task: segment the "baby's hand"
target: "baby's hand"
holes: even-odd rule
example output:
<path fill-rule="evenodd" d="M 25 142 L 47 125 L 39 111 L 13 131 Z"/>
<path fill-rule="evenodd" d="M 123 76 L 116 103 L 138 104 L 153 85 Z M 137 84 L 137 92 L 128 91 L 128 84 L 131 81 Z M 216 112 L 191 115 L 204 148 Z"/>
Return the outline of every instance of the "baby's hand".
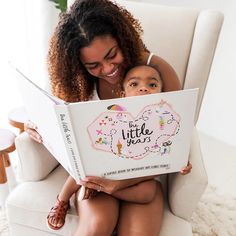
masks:
<path fill-rule="evenodd" d="M 83 200 L 92 198 L 96 196 L 98 192 L 96 190 L 88 188 L 85 188 L 85 194 Z"/>
<path fill-rule="evenodd" d="M 80 201 L 92 198 L 96 196 L 97 195 L 97 191 L 93 189 L 88 188 L 83 186 L 81 186 L 81 188 L 79 190 L 78 200 Z"/>
<path fill-rule="evenodd" d="M 183 175 L 185 175 L 191 172 L 192 166 L 193 165 L 189 162 L 188 161 L 188 165 L 181 170 L 180 173 Z"/>

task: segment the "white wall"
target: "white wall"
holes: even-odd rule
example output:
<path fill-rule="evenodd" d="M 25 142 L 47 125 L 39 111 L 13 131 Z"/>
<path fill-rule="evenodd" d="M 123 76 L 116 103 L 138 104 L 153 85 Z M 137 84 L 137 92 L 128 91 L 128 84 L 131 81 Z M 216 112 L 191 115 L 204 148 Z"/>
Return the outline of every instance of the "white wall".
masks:
<path fill-rule="evenodd" d="M 58 20 L 58 10 L 54 7 L 53 3 L 48 0 L 13 0 L 9 1 L 1 1 L 0 28 L 1 32 L 0 39 L 0 60 L 1 68 L 0 91 L 0 128 L 12 128 L 8 123 L 7 115 L 10 110 L 18 106 L 22 106 L 22 100 L 17 87 L 15 75 L 10 67 L 8 61 L 12 62 L 40 85 L 43 86 L 47 77 L 46 62 L 46 57 L 48 49 L 48 41 L 52 31 Z"/>
<path fill-rule="evenodd" d="M 236 43 L 236 31 L 235 27 L 236 19 L 236 0 L 159 0 L 138 0 L 142 2 L 149 2 L 166 5 L 182 6 L 193 7 L 201 9 L 211 9 L 218 10 L 224 13 L 225 18 L 219 41 L 208 84 L 204 99 L 202 108 L 197 126 L 202 131 L 223 141 L 232 145 L 236 146 L 236 108 L 235 104 L 236 98 Z"/>

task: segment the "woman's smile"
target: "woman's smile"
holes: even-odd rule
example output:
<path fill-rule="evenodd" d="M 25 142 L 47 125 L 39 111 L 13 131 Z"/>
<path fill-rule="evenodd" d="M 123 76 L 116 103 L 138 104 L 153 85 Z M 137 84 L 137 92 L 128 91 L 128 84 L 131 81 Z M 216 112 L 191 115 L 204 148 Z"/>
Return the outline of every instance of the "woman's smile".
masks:
<path fill-rule="evenodd" d="M 80 50 L 80 58 L 82 62 L 86 68 L 89 73 L 98 78 L 106 80 L 109 84 L 114 84 L 118 83 L 122 74 L 122 64 L 124 60 L 122 53 L 115 39 L 109 35 L 101 36 L 97 37 L 93 40 L 89 46 L 85 47 Z"/>
<path fill-rule="evenodd" d="M 120 71 L 119 67 L 120 69 L 119 65 L 117 68 L 116 66 L 116 69 L 111 71 L 111 73 L 107 74 L 102 76 L 101 79 L 103 79 L 107 81 L 108 83 L 113 84 L 117 84 L 120 80 L 121 76 L 120 75 Z"/>
<path fill-rule="evenodd" d="M 118 68 L 117 68 L 110 74 L 105 75 L 108 77 L 113 77 L 117 74 L 118 70 Z"/>

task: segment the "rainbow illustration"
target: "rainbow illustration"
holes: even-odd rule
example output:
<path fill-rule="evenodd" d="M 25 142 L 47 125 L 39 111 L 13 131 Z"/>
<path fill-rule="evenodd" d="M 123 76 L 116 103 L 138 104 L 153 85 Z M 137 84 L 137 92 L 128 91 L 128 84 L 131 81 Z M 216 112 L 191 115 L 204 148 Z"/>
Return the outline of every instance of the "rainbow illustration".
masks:
<path fill-rule="evenodd" d="M 108 110 L 119 111 L 125 111 L 127 110 L 123 107 L 119 105 L 115 104 L 111 105 L 107 107 Z"/>

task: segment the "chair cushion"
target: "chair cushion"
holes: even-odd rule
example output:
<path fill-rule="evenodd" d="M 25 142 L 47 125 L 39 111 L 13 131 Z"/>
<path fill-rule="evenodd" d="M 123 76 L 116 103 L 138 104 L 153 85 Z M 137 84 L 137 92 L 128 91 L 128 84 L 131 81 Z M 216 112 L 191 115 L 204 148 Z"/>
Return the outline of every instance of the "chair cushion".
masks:
<path fill-rule="evenodd" d="M 23 226 L 28 227 L 39 230 L 49 232 L 47 233 L 53 232 L 57 235 L 66 235 L 64 236 L 72 235 L 72 233 L 75 229 L 78 218 L 73 203 L 71 208 L 68 212 L 66 219 L 66 224 L 61 230 L 57 231 L 53 231 L 47 228 L 46 221 L 49 211 L 54 204 L 57 196 L 68 175 L 66 171 L 60 166 L 54 170 L 45 180 L 36 182 L 25 182 L 17 186 L 10 195 L 7 201 L 7 213 L 10 227 L 14 229 L 13 225 L 17 224 Z M 17 234 L 12 234 L 19 236 L 18 232 Z"/>
<path fill-rule="evenodd" d="M 73 200 L 71 200 L 71 208 L 68 212 L 65 225 L 61 230 L 53 231 L 47 228 L 46 219 L 49 211 L 54 204 L 57 196 L 68 175 L 66 171 L 60 166 L 54 170 L 45 180 L 36 182 L 25 182 L 17 186 L 10 195 L 7 200 L 7 213 L 12 235 L 22 236 L 27 234 L 28 231 L 35 232 L 31 235 L 53 235 L 61 235 L 66 236 L 71 235 L 75 231 L 78 219 L 75 208 L 74 207 Z M 163 223 L 161 233 L 161 235 L 169 236 L 178 235 L 192 235 L 191 230 L 191 225 L 186 221 L 172 214 L 166 204 Z"/>

